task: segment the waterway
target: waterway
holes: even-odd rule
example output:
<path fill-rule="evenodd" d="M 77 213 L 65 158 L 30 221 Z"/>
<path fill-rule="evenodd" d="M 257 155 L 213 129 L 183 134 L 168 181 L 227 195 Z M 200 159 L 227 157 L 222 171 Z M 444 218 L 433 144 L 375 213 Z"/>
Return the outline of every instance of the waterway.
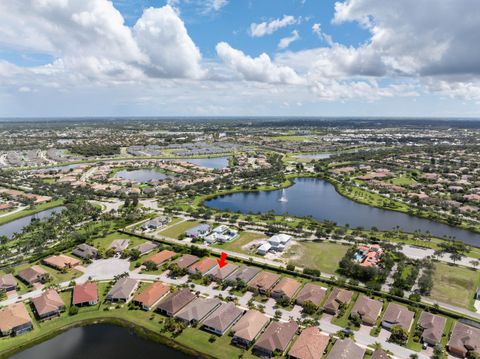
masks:
<path fill-rule="evenodd" d="M 121 178 L 134 181 L 141 183 L 144 183 L 152 181 L 161 180 L 168 178 L 168 175 L 152 169 L 140 169 L 138 170 L 123 170 L 116 173 L 115 177 Z"/>

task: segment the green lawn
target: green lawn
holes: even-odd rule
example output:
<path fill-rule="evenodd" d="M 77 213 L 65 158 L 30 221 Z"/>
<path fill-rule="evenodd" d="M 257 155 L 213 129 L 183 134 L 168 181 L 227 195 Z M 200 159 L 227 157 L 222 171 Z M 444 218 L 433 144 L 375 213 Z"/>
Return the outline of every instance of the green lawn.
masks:
<path fill-rule="evenodd" d="M 293 255 L 300 255 L 300 258 L 294 259 L 293 262 L 295 265 L 319 270 L 324 273 L 334 274 L 338 266 L 339 261 L 343 258 L 349 247 L 350 246 L 327 242 L 300 242 L 291 250 L 298 252 Z"/>
<path fill-rule="evenodd" d="M 126 234 L 116 232 L 114 233 L 109 234 L 105 237 L 99 238 L 94 239 L 92 243 L 90 244 L 95 247 L 100 250 L 100 249 L 106 251 L 108 247 L 109 247 L 113 240 L 120 239 L 129 239 L 129 246 L 128 248 L 130 249 L 142 243 L 146 242 L 146 240 L 133 236 Z"/>
<path fill-rule="evenodd" d="M 435 272 L 433 280 L 434 285 L 430 297 L 438 301 L 462 307 L 473 310 L 472 305 L 475 293 L 479 285 L 479 272 L 460 266 L 452 266 L 441 263 L 435 263 Z"/>
<path fill-rule="evenodd" d="M 406 175 L 400 175 L 402 176 L 397 177 L 387 181 L 387 182 L 391 183 L 395 185 L 401 186 L 410 185 L 416 183 L 416 182 L 413 178 L 405 176 Z"/>
<path fill-rule="evenodd" d="M 159 232 L 160 235 L 170 238 L 177 238 L 188 230 L 194 227 L 200 223 L 201 222 L 195 221 L 186 221 L 176 224 L 171 227 Z"/>
<path fill-rule="evenodd" d="M 248 252 L 244 249 L 242 247 L 256 239 L 266 238 L 266 235 L 260 233 L 250 232 L 241 232 L 237 238 L 230 242 L 218 244 L 214 244 L 213 247 L 234 251 L 236 252 L 248 254 Z"/>

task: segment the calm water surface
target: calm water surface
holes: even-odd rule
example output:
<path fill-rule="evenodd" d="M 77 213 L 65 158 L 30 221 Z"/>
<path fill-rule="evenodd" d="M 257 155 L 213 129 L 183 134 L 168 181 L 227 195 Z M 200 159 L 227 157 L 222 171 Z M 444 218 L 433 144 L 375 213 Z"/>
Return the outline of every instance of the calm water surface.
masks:
<path fill-rule="evenodd" d="M 223 169 L 227 167 L 229 158 L 230 157 L 227 156 L 223 157 L 201 158 L 188 159 L 182 160 L 188 162 L 204 167 L 214 169 Z"/>
<path fill-rule="evenodd" d="M 104 324 L 96 325 L 71 329 L 47 341 L 12 356 L 11 359 L 123 359 L 150 358 L 189 359 L 193 357 L 161 344 L 141 338 L 132 333 L 130 329 Z"/>
<path fill-rule="evenodd" d="M 138 170 L 131 170 L 133 171 L 123 170 L 116 173 L 115 177 L 117 177 L 142 183 L 152 181 L 158 180 L 162 180 L 168 178 L 168 175 L 151 169 L 142 169 Z"/>
<path fill-rule="evenodd" d="M 330 153 L 312 153 L 310 154 L 300 154 L 294 156 L 296 157 L 301 158 L 305 158 L 322 159 L 327 159 L 329 158 L 334 154 Z"/>
<path fill-rule="evenodd" d="M 423 232 L 429 232 L 438 237 L 453 236 L 457 239 L 469 244 L 480 246 L 480 235 L 469 231 L 456 228 L 430 220 L 412 216 L 403 213 L 381 209 L 357 203 L 339 194 L 333 185 L 324 180 L 308 178 L 296 179 L 294 185 L 284 190 L 285 195 L 288 201 L 284 202 L 278 201 L 282 196 L 282 190 L 253 192 L 242 192 L 215 198 L 206 202 L 206 206 L 223 210 L 228 209 L 233 212 L 252 213 L 273 211 L 278 214 L 288 214 L 298 216 L 311 216 L 318 220 L 330 220 L 342 225 L 348 224 L 352 227 L 361 226 L 368 229 L 374 226 L 381 230 L 391 230 L 398 226 L 405 231 L 412 232 L 419 230 Z"/>
<path fill-rule="evenodd" d="M 52 214 L 60 212 L 66 207 L 61 206 L 48 209 L 35 214 L 20 218 L 2 225 L 0 225 L 0 235 L 4 235 L 8 237 L 8 238 L 12 238 L 15 233 L 20 233 L 23 229 L 23 228 L 31 223 L 32 219 L 37 219 L 39 220 L 50 217 Z"/>

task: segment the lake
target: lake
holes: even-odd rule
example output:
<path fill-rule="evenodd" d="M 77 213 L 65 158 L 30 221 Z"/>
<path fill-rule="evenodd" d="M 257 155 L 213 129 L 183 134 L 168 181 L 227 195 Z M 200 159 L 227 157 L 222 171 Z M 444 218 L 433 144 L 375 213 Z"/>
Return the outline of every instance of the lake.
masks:
<path fill-rule="evenodd" d="M 189 359 L 193 357 L 171 348 L 165 345 L 136 336 L 130 329 L 107 324 L 99 324 L 90 326 L 75 328 L 69 330 L 49 340 L 11 356 L 11 359 L 122 359 L 149 358 L 156 358 L 161 357 L 175 359 Z"/>
<path fill-rule="evenodd" d="M 228 167 L 228 162 L 229 158 L 228 155 L 223 157 L 201 158 L 185 159 L 181 161 L 183 161 L 192 163 L 197 165 L 200 166 L 212 169 L 223 169 L 227 167 Z"/>
<path fill-rule="evenodd" d="M 218 197 L 205 202 L 206 206 L 222 210 L 228 209 L 233 212 L 252 213 L 273 211 L 278 214 L 289 214 L 295 216 L 311 216 L 318 220 L 331 220 L 340 225 L 349 224 L 352 228 L 360 226 L 368 229 L 374 226 L 381 230 L 391 230 L 398 226 L 405 231 L 412 232 L 419 230 L 423 232 L 429 231 L 437 237 L 452 236 L 468 244 L 480 246 L 480 234 L 471 232 L 426 219 L 412 216 L 399 212 L 377 208 L 355 202 L 339 194 L 333 185 L 324 180 L 311 178 L 300 178 L 295 180 L 295 184 L 284 190 L 287 202 L 280 201 L 283 190 L 251 192 L 241 192 Z"/>
<path fill-rule="evenodd" d="M 311 153 L 309 154 L 300 154 L 293 156 L 295 157 L 300 158 L 304 158 L 321 159 L 326 159 L 330 158 L 333 154 L 331 153 Z"/>
<path fill-rule="evenodd" d="M 59 206 L 42 211 L 35 214 L 16 219 L 16 220 L 0 225 L 0 235 L 4 235 L 8 237 L 8 238 L 12 238 L 15 233 L 20 233 L 23 229 L 23 228 L 31 223 L 32 219 L 37 219 L 39 220 L 50 217 L 52 214 L 60 212 L 67 207 Z"/>
<path fill-rule="evenodd" d="M 137 170 L 123 170 L 116 173 L 114 177 L 135 181 L 141 183 L 152 181 L 162 180 L 168 178 L 169 176 L 165 174 L 152 169 L 141 169 Z"/>

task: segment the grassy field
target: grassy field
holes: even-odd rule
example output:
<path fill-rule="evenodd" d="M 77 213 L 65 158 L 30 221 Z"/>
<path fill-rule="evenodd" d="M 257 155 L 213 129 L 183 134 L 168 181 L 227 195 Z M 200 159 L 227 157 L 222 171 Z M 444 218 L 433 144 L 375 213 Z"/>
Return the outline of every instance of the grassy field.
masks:
<path fill-rule="evenodd" d="M 59 206 L 63 204 L 63 200 L 54 200 L 56 201 L 52 201 L 41 204 L 35 206 L 31 209 L 28 208 L 19 212 L 9 215 L 2 217 L 0 217 L 0 224 L 10 222 L 16 219 L 20 218 L 40 212 L 44 210 Z"/>
<path fill-rule="evenodd" d="M 186 221 L 176 224 L 171 227 L 159 232 L 160 235 L 170 238 L 177 238 L 188 230 L 194 227 L 200 223 L 201 222 L 195 221 Z"/>
<path fill-rule="evenodd" d="M 240 232 L 238 238 L 230 242 L 218 244 L 214 244 L 213 247 L 234 251 L 241 253 L 245 253 L 248 254 L 248 252 L 242 248 L 242 247 L 251 242 L 258 239 L 264 238 L 267 236 L 261 233 L 247 232 Z"/>
<path fill-rule="evenodd" d="M 274 140 L 287 141 L 306 141 L 311 140 L 313 139 L 305 136 L 286 135 L 282 136 L 278 136 L 272 137 L 270 138 Z"/>
<path fill-rule="evenodd" d="M 324 273 L 335 274 L 339 261 L 343 258 L 349 247 L 344 245 L 327 242 L 300 242 L 291 250 L 297 253 L 287 252 L 287 255 L 300 255 L 300 257 L 293 260 L 292 262 L 296 265 L 319 270 Z"/>
<path fill-rule="evenodd" d="M 430 297 L 438 301 L 462 307 L 469 309 L 473 309 L 473 301 L 475 293 L 479 285 L 479 272 L 460 266 L 452 266 L 441 263 L 436 263 L 435 268 L 435 272 L 433 280 L 434 285 Z"/>
<path fill-rule="evenodd" d="M 110 234 L 105 237 L 94 239 L 92 243 L 91 244 L 95 247 L 100 250 L 100 249 L 106 251 L 109 246 L 112 242 L 113 240 L 120 239 L 128 239 L 129 241 L 129 246 L 128 248 L 130 249 L 142 243 L 146 242 L 146 241 L 140 238 L 126 234 L 120 233 L 115 232 Z"/>
<path fill-rule="evenodd" d="M 410 185 L 416 183 L 416 182 L 413 178 L 406 176 L 402 175 L 400 176 L 386 181 L 395 185 L 403 186 L 406 185 Z"/>

